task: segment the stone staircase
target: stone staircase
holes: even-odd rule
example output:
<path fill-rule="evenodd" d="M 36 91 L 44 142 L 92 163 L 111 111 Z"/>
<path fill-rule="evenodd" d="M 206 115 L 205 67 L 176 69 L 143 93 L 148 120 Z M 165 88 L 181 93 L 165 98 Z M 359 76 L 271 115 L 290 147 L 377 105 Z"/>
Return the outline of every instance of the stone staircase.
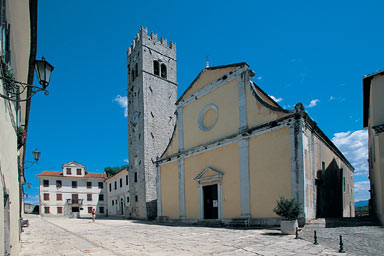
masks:
<path fill-rule="evenodd" d="M 326 222 L 325 218 L 319 218 L 311 220 L 305 224 L 305 228 L 314 228 L 312 229 L 319 228 L 325 228 L 326 226 Z"/>

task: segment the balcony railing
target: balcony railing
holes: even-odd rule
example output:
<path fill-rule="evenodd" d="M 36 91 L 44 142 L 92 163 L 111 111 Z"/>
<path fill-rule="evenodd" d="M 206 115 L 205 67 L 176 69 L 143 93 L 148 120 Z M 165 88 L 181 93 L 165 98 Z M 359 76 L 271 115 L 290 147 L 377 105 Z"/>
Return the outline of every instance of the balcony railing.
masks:
<path fill-rule="evenodd" d="M 67 204 L 77 204 L 81 205 L 83 203 L 83 199 L 67 199 Z"/>

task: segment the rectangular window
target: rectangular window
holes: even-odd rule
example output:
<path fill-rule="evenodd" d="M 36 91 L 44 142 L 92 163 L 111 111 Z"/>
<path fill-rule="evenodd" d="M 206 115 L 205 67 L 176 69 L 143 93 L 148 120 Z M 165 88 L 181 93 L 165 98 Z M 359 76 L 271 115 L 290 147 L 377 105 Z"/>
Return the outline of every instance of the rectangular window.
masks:
<path fill-rule="evenodd" d="M 135 200 L 137 203 L 138 199 L 138 196 L 136 194 L 135 196 Z"/>
<path fill-rule="evenodd" d="M 137 172 L 135 172 L 134 175 L 134 182 L 137 182 Z"/>
<path fill-rule="evenodd" d="M 126 177 L 126 184 L 128 187 L 129 182 L 128 184 L 128 175 L 126 175 L 125 179 Z"/>
<path fill-rule="evenodd" d="M 72 194 L 72 202 L 73 204 L 77 204 L 78 202 L 78 194 Z"/>
<path fill-rule="evenodd" d="M 49 193 L 44 193 L 44 200 L 48 201 L 49 199 Z"/>
<path fill-rule="evenodd" d="M 67 175 L 71 175 L 71 168 L 67 168 L 66 171 Z"/>
<path fill-rule="evenodd" d="M 62 186 L 62 181 L 60 180 L 56 180 L 56 186 L 57 188 L 61 188 Z"/>
<path fill-rule="evenodd" d="M 115 181 L 114 185 L 116 186 L 114 186 L 116 191 L 117 187 L 117 181 Z"/>
<path fill-rule="evenodd" d="M 325 162 L 322 161 L 322 170 L 325 170 Z"/>
<path fill-rule="evenodd" d="M 92 213 L 92 209 L 94 209 L 92 207 L 88 207 L 88 213 Z"/>
<path fill-rule="evenodd" d="M 80 169 L 75 170 L 77 171 L 77 175 L 82 175 L 82 170 Z"/>
<path fill-rule="evenodd" d="M 127 197 L 127 203 L 129 203 L 129 197 Z"/>
<path fill-rule="evenodd" d="M 92 188 L 92 182 L 87 182 L 87 188 L 90 189 Z"/>
<path fill-rule="evenodd" d="M 43 180 L 43 186 L 45 187 L 49 187 L 49 180 Z"/>
<path fill-rule="evenodd" d="M 120 178 L 120 187 L 122 187 L 122 178 Z"/>
<path fill-rule="evenodd" d="M 114 200 L 112 200 L 112 206 L 114 206 Z"/>
<path fill-rule="evenodd" d="M 109 186 L 109 190 L 111 193 L 112 189 L 112 186 L 110 182 Z"/>
<path fill-rule="evenodd" d="M 100 213 L 104 213 L 104 207 L 100 207 L 99 210 Z"/>
<path fill-rule="evenodd" d="M 57 212 L 58 214 L 62 214 L 63 212 L 62 213 L 63 208 L 61 207 L 57 207 Z"/>
<path fill-rule="evenodd" d="M 98 182 L 98 187 L 99 189 L 103 189 L 103 182 Z"/>
<path fill-rule="evenodd" d="M 62 199 L 62 194 L 56 194 L 56 199 L 57 201 L 61 201 Z"/>
<path fill-rule="evenodd" d="M 87 194 L 87 201 L 92 201 L 92 194 Z"/>
<path fill-rule="evenodd" d="M 44 207 L 44 210 L 46 214 L 49 214 L 50 212 L 50 207 Z"/>
<path fill-rule="evenodd" d="M 72 188 L 77 188 L 77 181 L 72 181 Z"/>
<path fill-rule="evenodd" d="M 103 194 L 99 194 L 99 201 L 103 201 L 104 199 L 104 198 Z"/>

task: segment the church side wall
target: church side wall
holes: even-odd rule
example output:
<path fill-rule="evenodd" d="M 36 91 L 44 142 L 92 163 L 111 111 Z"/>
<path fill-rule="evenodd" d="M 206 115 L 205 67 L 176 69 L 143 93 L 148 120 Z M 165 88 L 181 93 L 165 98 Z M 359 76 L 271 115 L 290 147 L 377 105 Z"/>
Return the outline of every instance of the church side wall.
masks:
<path fill-rule="evenodd" d="M 290 151 L 290 136 L 288 127 L 283 127 L 285 128 L 263 134 L 259 136 L 251 137 L 249 141 L 249 154 L 250 178 L 251 218 L 274 218 L 278 217 L 273 211 L 277 201 L 282 195 L 286 198 L 291 198 L 292 191 L 291 190 L 291 174 Z"/>
<path fill-rule="evenodd" d="M 329 187 L 330 185 L 324 179 L 323 182 L 324 192 L 335 199 L 340 201 L 337 205 L 340 209 L 333 209 L 336 211 L 342 211 L 338 213 L 344 217 L 354 217 L 354 204 L 353 171 L 332 151 L 328 145 L 323 142 L 314 132 L 306 127 L 304 130 L 303 139 L 303 145 L 305 177 L 305 215 L 307 220 L 316 218 L 317 212 L 317 208 L 321 207 L 318 203 L 318 199 L 316 179 L 327 177 L 323 175 L 330 175 L 331 171 L 338 175 L 335 181 L 338 187 L 336 189 L 335 186 Z M 329 195 L 332 191 L 329 189 L 335 190 L 335 194 L 333 196 Z M 324 214 L 337 214 L 337 213 L 328 212 Z M 322 172 L 322 176 L 319 176 L 319 172 Z M 327 194 L 323 200 L 328 197 Z M 328 174 L 324 172 L 329 172 Z"/>

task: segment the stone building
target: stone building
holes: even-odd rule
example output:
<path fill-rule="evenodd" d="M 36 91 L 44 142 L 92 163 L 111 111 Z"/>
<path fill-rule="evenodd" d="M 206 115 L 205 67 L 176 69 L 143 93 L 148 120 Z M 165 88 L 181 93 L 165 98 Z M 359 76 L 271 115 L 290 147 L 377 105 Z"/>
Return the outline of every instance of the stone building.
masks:
<path fill-rule="evenodd" d="M 156 217 L 156 202 L 157 198 L 156 177 L 156 168 L 154 163 L 165 149 L 172 134 L 175 122 L 175 103 L 177 99 L 176 58 L 176 46 L 172 41 L 168 44 L 167 40 L 162 38 L 158 39 L 156 34 L 147 35 L 147 29 L 141 28 L 132 43 L 127 52 L 128 92 L 128 144 L 130 169 L 129 170 L 129 191 L 131 199 L 138 199 L 130 201 L 131 213 L 133 218 L 147 219 Z"/>
<path fill-rule="evenodd" d="M 370 192 L 371 196 L 370 203 L 371 211 L 380 221 L 383 226 L 384 224 L 384 103 L 383 99 L 384 91 L 384 70 L 376 73 L 363 77 L 363 127 L 368 130 L 369 166 Z"/>
<path fill-rule="evenodd" d="M 37 0 L 0 0 L 0 77 L 0 94 L 5 97 L 0 97 L 0 212 L 0 255 L 17 255 L 20 249 L 20 244 L 21 220 L 23 216 L 23 184 L 25 183 L 24 168 L 26 133 L 28 129 L 29 116 L 31 100 L 18 103 L 5 98 L 11 94 L 6 88 L 7 84 L 3 78 L 7 72 L 8 77 L 12 73 L 15 80 L 25 83 L 32 84 L 34 77 L 34 61 L 36 57 L 37 29 Z M 24 99 L 31 94 L 31 90 L 25 90 L 21 95 L 20 99 Z"/>
<path fill-rule="evenodd" d="M 302 224 L 317 217 L 354 217 L 353 167 L 333 143 L 327 137 L 305 111 L 302 104 L 298 103 L 293 110 L 284 110 L 252 81 L 253 72 L 245 62 L 230 65 L 204 68 L 177 102 L 177 120 L 172 137 L 164 153 L 157 162 L 157 175 L 158 187 L 157 214 L 161 219 L 182 220 L 191 222 L 209 220 L 228 222 L 244 219 L 255 224 L 277 224 L 279 220 L 273 211 L 277 200 L 282 196 L 295 199 L 301 204 L 302 212 L 299 220 Z"/>
<path fill-rule="evenodd" d="M 107 206 L 106 202 L 105 173 L 89 173 L 84 166 L 74 161 L 62 165 L 62 172 L 54 171 L 45 171 L 37 175 L 39 179 L 39 195 L 40 215 L 59 215 L 73 217 L 91 217 L 92 209 L 95 209 L 96 215 L 106 215 Z"/>
<path fill-rule="evenodd" d="M 107 216 L 122 216 L 131 217 L 130 206 L 129 183 L 128 170 L 126 169 L 121 170 L 121 171 L 106 178 L 105 182 L 106 184 L 106 191 L 107 199 L 106 197 L 107 207 Z M 133 198 L 134 200 L 138 198 Z"/>

